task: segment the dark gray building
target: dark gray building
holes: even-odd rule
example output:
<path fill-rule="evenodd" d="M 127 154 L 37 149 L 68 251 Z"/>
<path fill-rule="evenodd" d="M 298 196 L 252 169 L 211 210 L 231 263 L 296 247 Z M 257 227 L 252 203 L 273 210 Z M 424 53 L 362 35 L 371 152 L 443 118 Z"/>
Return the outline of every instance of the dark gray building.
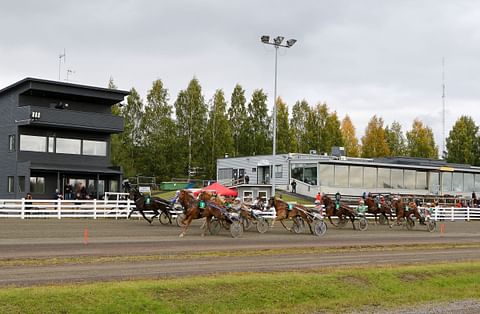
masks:
<path fill-rule="evenodd" d="M 122 101 L 129 92 L 33 78 L 26 78 L 0 90 L 0 198 L 22 198 L 29 192 L 36 198 L 53 198 L 56 188 L 63 194 L 67 186 L 73 186 L 73 193 L 82 191 L 97 198 L 106 191 L 118 191 L 122 176 L 120 167 L 113 167 L 110 161 L 110 135 L 123 131 L 123 118 L 112 114 L 111 106 Z"/>

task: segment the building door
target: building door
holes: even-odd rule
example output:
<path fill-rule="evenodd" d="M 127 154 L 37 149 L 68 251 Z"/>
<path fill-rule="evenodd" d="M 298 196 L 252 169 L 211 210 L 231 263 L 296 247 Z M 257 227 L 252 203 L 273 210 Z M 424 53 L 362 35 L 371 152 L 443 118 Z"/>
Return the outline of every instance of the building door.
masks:
<path fill-rule="evenodd" d="M 239 169 L 239 178 L 243 178 L 245 175 L 245 169 Z"/>

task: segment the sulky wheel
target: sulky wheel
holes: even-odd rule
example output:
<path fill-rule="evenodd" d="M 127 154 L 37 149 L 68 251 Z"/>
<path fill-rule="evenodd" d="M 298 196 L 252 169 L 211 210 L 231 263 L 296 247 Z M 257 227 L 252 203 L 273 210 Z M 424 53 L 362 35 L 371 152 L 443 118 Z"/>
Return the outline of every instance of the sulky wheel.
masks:
<path fill-rule="evenodd" d="M 256 226 L 258 232 L 263 234 L 264 233 L 268 231 L 269 227 L 269 223 L 266 219 L 262 217 L 258 217 L 257 221 Z"/>
<path fill-rule="evenodd" d="M 171 224 L 171 217 L 170 213 L 163 211 L 162 211 L 159 216 L 159 219 L 160 223 L 164 225 Z"/>
<path fill-rule="evenodd" d="M 343 228 L 345 227 L 347 223 L 347 219 L 344 217 L 339 217 L 337 221 L 338 221 L 337 223 L 337 227 L 339 228 Z"/>
<path fill-rule="evenodd" d="M 430 232 L 434 232 L 436 228 L 436 222 L 434 221 L 427 221 L 427 230 Z"/>
<path fill-rule="evenodd" d="M 237 238 L 241 236 L 243 233 L 243 227 L 240 221 L 233 221 L 230 226 L 230 232 L 233 238 Z"/>
<path fill-rule="evenodd" d="M 176 223 L 178 227 L 183 227 L 185 226 L 185 222 L 184 224 L 183 222 L 186 216 L 184 215 L 186 214 L 180 213 L 182 214 L 178 214 L 176 218 Z"/>
<path fill-rule="evenodd" d="M 359 229 L 362 231 L 364 231 L 368 229 L 368 222 L 366 218 L 364 217 L 360 217 L 359 220 Z"/>
<path fill-rule="evenodd" d="M 379 221 L 380 225 L 385 225 L 389 224 L 388 219 L 387 217 L 382 214 L 381 214 L 379 218 Z"/>
<path fill-rule="evenodd" d="M 221 223 L 218 219 L 214 218 L 212 218 L 211 222 L 210 220 L 209 231 L 211 235 L 215 235 L 219 234 L 220 231 L 222 227 Z"/>
<path fill-rule="evenodd" d="M 303 218 L 296 216 L 298 217 L 293 218 L 293 222 L 292 231 L 297 234 L 303 233 L 305 229 L 305 223 L 303 219 Z"/>
<path fill-rule="evenodd" d="M 252 222 L 247 218 L 242 216 L 241 218 L 240 216 L 240 220 L 243 226 L 244 231 L 246 231 L 250 229 L 252 225 Z"/>
<path fill-rule="evenodd" d="M 327 226 L 323 220 L 315 220 L 313 224 L 313 231 L 316 236 L 322 236 L 325 234 L 327 230 Z"/>

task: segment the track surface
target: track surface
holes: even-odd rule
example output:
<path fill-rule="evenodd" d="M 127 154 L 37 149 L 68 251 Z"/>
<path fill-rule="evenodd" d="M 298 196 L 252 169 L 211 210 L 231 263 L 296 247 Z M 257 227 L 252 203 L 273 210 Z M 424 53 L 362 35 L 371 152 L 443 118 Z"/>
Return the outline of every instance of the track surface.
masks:
<path fill-rule="evenodd" d="M 423 226 L 411 231 L 402 228 L 370 225 L 367 231 L 352 231 L 351 225 L 343 229 L 336 229 L 330 226 L 325 236 L 320 238 L 307 234 L 290 234 L 279 224 L 262 236 L 253 230 L 245 232 L 242 238 L 233 239 L 225 229 L 217 236 L 200 237 L 199 222 L 192 226 L 185 238 L 178 238 L 179 228 L 172 226 L 161 226 L 157 221 L 152 226 L 141 220 L 128 220 L 38 219 L 21 220 L 15 219 L 1 219 L 0 224 L 0 260 L 64 257 L 123 256 L 167 255 L 198 252 L 324 247 L 408 245 L 405 250 L 385 251 L 351 251 L 340 253 L 301 253 L 228 257 L 202 257 L 187 259 L 162 259 L 151 261 L 112 262 L 34 266 L 0 266 L 0 286 L 13 285 L 27 285 L 62 282 L 75 282 L 143 278 L 158 278 L 231 272 L 295 270 L 339 266 L 374 264 L 424 263 L 448 261 L 480 260 L 480 246 L 471 248 L 426 249 L 435 244 L 480 244 L 480 222 L 445 222 L 445 233 L 428 233 Z M 425 245 L 426 250 L 407 250 L 410 244 Z M 88 245 L 84 244 L 85 230 L 88 230 Z"/>

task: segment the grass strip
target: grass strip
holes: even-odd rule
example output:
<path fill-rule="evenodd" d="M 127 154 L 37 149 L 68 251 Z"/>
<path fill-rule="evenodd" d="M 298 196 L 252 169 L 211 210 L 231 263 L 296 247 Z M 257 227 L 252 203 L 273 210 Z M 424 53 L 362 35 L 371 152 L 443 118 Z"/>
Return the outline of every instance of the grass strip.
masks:
<path fill-rule="evenodd" d="M 310 247 L 292 248 L 270 249 L 249 249 L 226 251 L 209 251 L 154 255 L 132 255 L 110 256 L 74 256 L 70 257 L 38 258 L 6 259 L 0 259 L 0 267 L 29 266 L 40 266 L 55 265 L 78 264 L 111 263 L 170 260 L 175 260 L 196 259 L 222 257 L 234 257 L 265 256 L 295 254 L 318 254 L 359 252 L 400 251 L 406 250 L 413 251 L 439 250 L 450 249 L 473 248 L 480 248 L 480 243 L 462 244 L 449 243 L 447 244 L 438 244 L 430 245 L 420 244 L 398 245 L 393 244 L 385 245 L 362 245 L 331 247 Z"/>
<path fill-rule="evenodd" d="M 61 285 L 20 288 L 0 288 L 0 313 L 7 313 L 320 313 L 340 313 L 363 310 L 372 311 L 390 309 L 427 303 L 448 302 L 469 299 L 480 299 L 480 262 L 433 264 L 422 266 L 399 266 L 339 268 L 296 272 L 268 273 L 249 273 L 191 277 L 186 278 Z"/>

